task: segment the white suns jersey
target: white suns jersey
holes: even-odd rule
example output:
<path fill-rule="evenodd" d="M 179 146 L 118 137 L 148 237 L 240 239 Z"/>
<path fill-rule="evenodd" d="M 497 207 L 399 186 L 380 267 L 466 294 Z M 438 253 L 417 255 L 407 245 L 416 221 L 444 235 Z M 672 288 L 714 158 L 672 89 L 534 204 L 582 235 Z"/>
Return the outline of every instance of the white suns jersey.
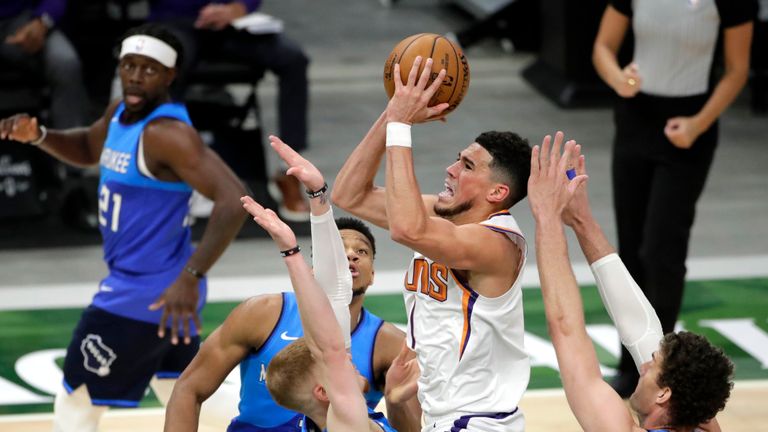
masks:
<path fill-rule="evenodd" d="M 508 291 L 496 298 L 482 297 L 448 267 L 415 253 L 405 277 L 404 297 L 408 319 L 407 337 L 410 348 L 416 351 L 421 374 L 418 384 L 418 396 L 427 421 L 455 414 L 489 413 L 510 412 L 515 409 L 528 384 L 530 371 L 529 359 L 524 349 L 524 324 L 521 283 L 527 249 L 526 242 L 515 220 L 508 211 L 492 214 L 482 225 L 506 235 L 522 250 L 518 277 Z"/>

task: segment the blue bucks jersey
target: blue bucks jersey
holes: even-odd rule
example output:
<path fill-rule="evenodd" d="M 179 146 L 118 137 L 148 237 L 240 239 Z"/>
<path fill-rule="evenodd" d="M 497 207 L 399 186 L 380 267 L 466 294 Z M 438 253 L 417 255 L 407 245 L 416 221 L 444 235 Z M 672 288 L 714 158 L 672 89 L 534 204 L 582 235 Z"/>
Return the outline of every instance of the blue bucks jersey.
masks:
<path fill-rule="evenodd" d="M 280 317 L 270 336 L 260 348 L 246 357 L 240 364 L 241 384 L 239 410 L 239 414 L 230 425 L 228 432 L 243 431 L 301 431 L 302 415 L 279 406 L 272 400 L 265 383 L 267 366 L 272 358 L 282 349 L 304 334 L 294 293 L 283 293 L 283 304 Z M 373 352 L 377 333 L 384 321 L 363 308 L 360 321 L 352 333 L 352 360 L 361 375 L 369 381 L 371 390 L 365 394 L 368 407 L 375 407 L 384 395 L 376 388 L 373 370 Z"/>
<path fill-rule="evenodd" d="M 148 308 L 179 275 L 193 251 L 187 217 L 192 189 L 186 183 L 161 181 L 152 178 L 144 163 L 142 133 L 147 124 L 156 118 L 173 118 L 191 125 L 187 111 L 182 104 L 163 103 L 141 121 L 128 125 L 119 122 L 125 106 L 121 102 L 112 117 L 100 161 L 99 208 L 98 219 L 103 240 L 104 258 L 109 270 L 108 276 L 101 281 L 99 289 L 92 302 L 95 306 L 120 316 L 152 323 L 159 322 L 162 310 L 151 312 Z M 201 280 L 199 309 L 205 301 L 206 283 Z"/>
<path fill-rule="evenodd" d="M 397 432 L 389 423 L 385 416 L 381 413 L 375 412 L 372 408 L 368 407 L 368 417 L 381 428 L 383 432 Z M 310 419 L 304 416 L 301 425 L 301 432 L 325 432 L 325 430 L 321 431 Z"/>

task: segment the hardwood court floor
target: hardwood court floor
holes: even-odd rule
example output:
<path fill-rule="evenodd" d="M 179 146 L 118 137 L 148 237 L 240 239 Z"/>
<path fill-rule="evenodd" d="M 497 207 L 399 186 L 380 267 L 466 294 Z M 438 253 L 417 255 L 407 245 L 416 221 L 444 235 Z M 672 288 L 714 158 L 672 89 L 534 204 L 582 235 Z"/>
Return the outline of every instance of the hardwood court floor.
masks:
<path fill-rule="evenodd" d="M 749 432 L 760 430 L 768 421 L 768 413 L 765 409 L 765 402 L 768 398 L 768 381 L 741 381 L 737 382 L 726 410 L 718 416 L 723 431 L 732 432 Z M 527 430 L 537 432 L 569 432 L 581 430 L 570 411 L 562 390 L 531 390 L 526 394 L 520 406 L 525 411 Z M 100 429 L 101 432 L 146 432 L 161 431 L 163 426 L 163 410 L 158 408 L 131 410 L 117 410 L 106 413 Z M 0 430 L 12 432 L 50 432 L 52 427 L 51 414 L 22 415 L 0 416 Z M 227 426 L 223 424 L 218 427 L 204 426 L 199 427 L 200 432 L 224 431 Z"/>

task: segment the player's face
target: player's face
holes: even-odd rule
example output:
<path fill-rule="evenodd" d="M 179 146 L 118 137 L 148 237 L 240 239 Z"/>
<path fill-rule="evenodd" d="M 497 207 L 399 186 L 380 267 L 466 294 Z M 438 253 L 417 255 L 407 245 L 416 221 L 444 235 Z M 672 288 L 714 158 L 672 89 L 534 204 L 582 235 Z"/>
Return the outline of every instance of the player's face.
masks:
<path fill-rule="evenodd" d="M 123 89 L 123 98 L 127 112 L 141 112 L 155 107 L 160 101 L 168 96 L 168 89 L 173 79 L 174 70 L 168 68 L 151 58 L 142 55 L 128 54 L 121 59 L 119 65 L 119 74 Z"/>
<path fill-rule="evenodd" d="M 492 157 L 479 143 L 473 143 L 459 154 L 456 161 L 446 169 L 445 189 L 438 194 L 438 200 L 433 209 L 437 215 L 447 218 L 460 214 L 470 209 L 477 203 L 484 198 L 492 186 L 490 164 Z"/>
<path fill-rule="evenodd" d="M 340 233 L 345 249 L 346 255 L 349 263 L 349 267 L 353 280 L 353 294 L 356 295 L 364 294 L 366 290 L 373 282 L 374 273 L 373 266 L 373 252 L 371 244 L 363 234 L 355 230 L 349 229 L 341 229 Z"/>
<path fill-rule="evenodd" d="M 640 375 L 636 389 L 630 397 L 630 404 L 635 411 L 641 415 L 648 413 L 656 402 L 661 389 L 657 383 L 657 380 L 660 373 L 663 360 L 659 351 L 655 351 L 652 356 L 652 360 L 642 364 L 640 370 Z"/>

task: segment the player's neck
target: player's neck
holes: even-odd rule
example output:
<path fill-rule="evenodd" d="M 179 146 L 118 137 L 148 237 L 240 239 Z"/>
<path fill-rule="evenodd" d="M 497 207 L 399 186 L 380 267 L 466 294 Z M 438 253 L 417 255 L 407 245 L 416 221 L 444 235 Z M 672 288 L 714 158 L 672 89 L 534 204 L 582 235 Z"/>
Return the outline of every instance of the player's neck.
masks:
<path fill-rule="evenodd" d="M 655 409 L 643 416 L 638 414 L 641 427 L 647 430 L 665 430 L 677 432 L 692 432 L 695 428 L 677 428 L 669 426 L 668 416 L 665 410 L 661 409 Z"/>
<path fill-rule="evenodd" d="M 452 222 L 456 225 L 460 225 L 478 223 L 487 220 L 491 214 L 497 213 L 502 210 L 492 208 L 489 206 L 475 206 L 466 211 L 448 218 Z"/>
<path fill-rule="evenodd" d="M 349 306 L 350 314 L 350 329 L 355 330 L 360 320 L 361 316 L 364 299 L 364 295 L 360 295 L 358 296 L 354 296 Z"/>

